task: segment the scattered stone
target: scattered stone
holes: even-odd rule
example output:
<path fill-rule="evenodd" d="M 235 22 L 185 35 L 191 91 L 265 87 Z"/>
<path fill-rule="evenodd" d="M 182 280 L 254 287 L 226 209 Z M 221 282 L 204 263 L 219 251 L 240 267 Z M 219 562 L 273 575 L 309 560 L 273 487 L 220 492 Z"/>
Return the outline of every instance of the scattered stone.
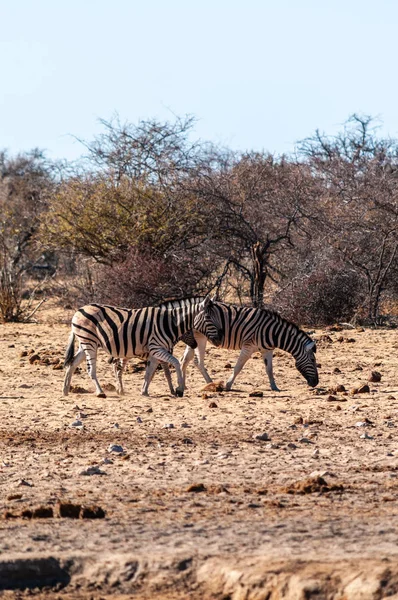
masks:
<path fill-rule="evenodd" d="M 341 411 L 342 409 L 340 405 L 338 405 L 340 404 L 336 405 L 335 409 L 337 410 L 335 411 Z"/>
<path fill-rule="evenodd" d="M 321 494 L 333 491 L 343 491 L 344 489 L 342 485 L 335 484 L 333 485 L 328 484 L 326 480 L 320 476 L 311 477 L 311 476 L 305 479 L 297 481 L 289 485 L 284 487 L 279 490 L 283 493 L 294 494 L 304 494 L 321 493 Z"/>
<path fill-rule="evenodd" d="M 224 391 L 224 382 L 220 381 L 215 381 L 209 383 L 202 388 L 202 392 L 207 392 L 205 391 L 214 392 L 220 392 Z"/>
<path fill-rule="evenodd" d="M 254 391 L 249 393 L 249 397 L 263 397 L 264 395 L 262 391 Z"/>
<path fill-rule="evenodd" d="M 108 452 L 111 453 L 119 454 L 123 454 L 125 451 L 121 445 L 114 444 L 110 444 L 108 448 Z"/>
<path fill-rule="evenodd" d="M 80 514 L 79 513 L 80 518 L 85 519 L 94 519 L 105 518 L 105 512 L 100 506 L 94 505 L 92 506 L 85 506 L 81 507 Z"/>
<path fill-rule="evenodd" d="M 371 382 L 380 382 L 382 377 L 381 373 L 377 371 L 371 371 L 370 375 L 369 373 L 368 381 Z"/>
<path fill-rule="evenodd" d="M 137 423 L 142 423 L 143 422 L 141 418 L 141 417 L 138 416 L 136 419 Z"/>
<path fill-rule="evenodd" d="M 229 362 L 225 364 L 224 367 L 226 369 L 231 369 L 232 367 L 231 362 L 230 364 Z"/>
<path fill-rule="evenodd" d="M 195 483 L 197 484 L 192 484 L 186 488 L 186 492 L 192 493 L 196 493 L 203 492 L 207 491 L 207 490 L 206 486 L 202 483 Z"/>
<path fill-rule="evenodd" d="M 81 394 L 89 393 L 90 392 L 86 389 L 80 386 L 77 385 L 73 386 L 73 384 L 70 388 L 70 392 L 72 393 Z"/>
<path fill-rule="evenodd" d="M 363 368 L 359 363 L 351 370 L 356 371 L 362 371 L 363 369 Z"/>
<path fill-rule="evenodd" d="M 53 512 L 53 508 L 50 506 L 40 506 L 34 509 L 33 509 L 31 518 L 53 518 L 54 514 Z"/>
<path fill-rule="evenodd" d="M 78 519 L 80 514 L 81 508 L 81 504 L 76 504 L 69 502 L 65 502 L 59 501 L 57 505 L 58 509 L 58 513 L 60 517 L 67 518 L 71 518 Z"/>
<path fill-rule="evenodd" d="M 218 404 L 217 406 L 216 402 L 212 401 L 214 402 L 210 402 L 209 404 L 209 408 L 218 408 Z"/>
<path fill-rule="evenodd" d="M 107 474 L 103 471 L 97 466 L 91 466 L 79 472 L 79 475 L 84 476 L 100 475 L 104 475 Z"/>
<path fill-rule="evenodd" d="M 320 449 L 315 449 L 313 453 L 312 452 L 312 457 L 317 458 L 318 458 L 320 453 L 319 450 Z"/>
<path fill-rule="evenodd" d="M 297 445 L 291 442 L 287 444 L 287 448 L 295 450 L 293 449 L 297 449 Z"/>
<path fill-rule="evenodd" d="M 339 397 L 332 395 L 330 395 L 325 399 L 329 402 L 346 402 L 347 400 L 347 398 L 343 397 Z"/>
<path fill-rule="evenodd" d="M 18 487 L 21 486 L 33 487 L 33 484 L 23 479 L 20 479 L 17 484 Z"/>
<path fill-rule="evenodd" d="M 170 423 L 168 424 L 166 424 L 162 427 L 165 429 L 172 429 L 174 428 L 174 424 Z"/>
<path fill-rule="evenodd" d="M 78 419 L 71 423 L 70 427 L 78 428 L 82 428 L 83 426 L 83 422 Z"/>
<path fill-rule="evenodd" d="M 110 383 L 106 383 L 102 386 L 105 391 L 112 392 L 116 391 L 116 388 L 114 384 Z"/>
<path fill-rule="evenodd" d="M 120 428 L 120 425 L 118 423 L 114 423 L 113 426 L 113 428 L 118 429 Z"/>
<path fill-rule="evenodd" d="M 367 439 L 371 440 L 374 439 L 372 435 L 371 437 L 366 431 L 359 437 L 363 439 Z"/>
<path fill-rule="evenodd" d="M 346 389 L 344 385 L 340 384 L 334 387 L 330 388 L 329 389 L 330 394 L 341 393 L 346 391 Z"/>
<path fill-rule="evenodd" d="M 295 418 L 294 421 L 295 424 L 303 424 L 304 420 L 303 422 L 303 417 L 301 416 L 299 416 Z"/>
<path fill-rule="evenodd" d="M 207 399 L 209 398 L 208 394 L 204 393 L 202 393 L 202 399 Z"/>
<path fill-rule="evenodd" d="M 253 434 L 253 438 L 256 439 L 263 441 L 270 441 L 271 438 L 269 437 L 268 433 L 264 432 L 265 433 L 254 435 Z"/>
<path fill-rule="evenodd" d="M 394 396 L 390 395 L 387 397 L 387 400 L 395 400 L 396 398 Z"/>
<path fill-rule="evenodd" d="M 313 444 L 315 442 L 313 442 L 309 439 L 305 437 L 303 437 L 298 440 L 301 443 L 309 444 Z"/>
<path fill-rule="evenodd" d="M 33 386 L 26 384 L 22 384 L 18 386 L 18 389 L 29 389 L 33 387 Z"/>
<path fill-rule="evenodd" d="M 332 373 L 336 374 L 340 374 L 341 372 L 341 370 L 337 367 L 335 367 L 332 372 Z"/>
<path fill-rule="evenodd" d="M 370 389 L 368 385 L 366 384 L 353 388 L 350 390 L 350 394 L 353 395 L 365 393 L 370 393 Z"/>
<path fill-rule="evenodd" d="M 16 494 L 11 494 L 8 496 L 7 497 L 7 501 L 18 500 L 20 500 L 23 496 L 23 495 L 19 493 L 14 493 Z"/>
<path fill-rule="evenodd" d="M 106 457 L 102 460 L 102 464 L 106 464 L 105 465 L 109 464 L 113 464 L 113 462 L 110 458 Z"/>
<path fill-rule="evenodd" d="M 146 411 L 146 413 L 153 413 L 153 410 L 150 406 Z"/>
<path fill-rule="evenodd" d="M 184 422 L 181 424 L 182 429 L 183 428 L 189 428 L 191 427 L 188 423 Z"/>
<path fill-rule="evenodd" d="M 20 358 L 28 356 L 28 351 L 24 350 L 20 352 L 19 355 Z"/>
<path fill-rule="evenodd" d="M 35 363 L 40 361 L 41 359 L 39 354 L 33 354 L 29 356 L 29 363 L 31 364 L 35 364 Z"/>
<path fill-rule="evenodd" d="M 190 438 L 183 438 L 182 441 L 183 444 L 189 445 L 193 445 L 194 443 L 192 439 Z"/>

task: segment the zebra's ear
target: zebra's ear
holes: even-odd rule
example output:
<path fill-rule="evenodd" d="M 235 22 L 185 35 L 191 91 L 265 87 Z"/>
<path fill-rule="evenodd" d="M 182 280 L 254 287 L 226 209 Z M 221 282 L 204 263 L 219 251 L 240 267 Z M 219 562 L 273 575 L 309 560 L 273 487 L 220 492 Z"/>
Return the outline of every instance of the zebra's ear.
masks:
<path fill-rule="evenodd" d="M 207 295 L 202 303 L 201 308 L 201 309 L 205 311 L 209 309 L 212 304 L 212 299 Z"/>
<path fill-rule="evenodd" d="M 316 353 L 316 345 L 315 341 L 312 341 L 307 344 L 306 344 L 305 348 L 307 352 L 312 351 L 314 353 Z"/>

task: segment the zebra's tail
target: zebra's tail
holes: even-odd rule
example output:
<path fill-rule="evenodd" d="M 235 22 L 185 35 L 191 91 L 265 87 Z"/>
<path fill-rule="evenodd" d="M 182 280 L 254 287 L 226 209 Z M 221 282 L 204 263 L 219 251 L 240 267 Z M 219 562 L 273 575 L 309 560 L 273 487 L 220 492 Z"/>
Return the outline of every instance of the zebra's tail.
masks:
<path fill-rule="evenodd" d="M 73 361 L 75 353 L 74 347 L 75 345 L 75 334 L 72 332 L 70 336 L 68 345 L 65 353 L 64 364 L 64 368 L 65 368 L 71 365 Z"/>

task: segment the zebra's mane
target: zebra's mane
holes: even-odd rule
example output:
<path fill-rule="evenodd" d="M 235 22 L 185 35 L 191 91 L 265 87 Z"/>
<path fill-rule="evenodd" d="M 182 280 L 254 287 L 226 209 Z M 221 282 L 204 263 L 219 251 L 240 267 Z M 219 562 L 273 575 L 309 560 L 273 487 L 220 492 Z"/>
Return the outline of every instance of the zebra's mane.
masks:
<path fill-rule="evenodd" d="M 227 307 L 232 307 L 238 310 L 241 309 L 254 309 L 266 314 L 272 317 L 274 317 L 279 321 L 291 326 L 298 332 L 304 336 L 310 341 L 313 342 L 314 340 L 304 331 L 297 325 L 291 321 L 283 317 L 278 311 L 271 309 L 263 307 L 255 307 L 247 305 L 240 305 L 225 303 L 221 301 L 217 301 L 216 303 Z"/>
<path fill-rule="evenodd" d="M 203 296 L 193 296 L 195 297 L 190 297 L 179 299 L 175 299 L 167 300 L 159 304 L 158 308 L 172 309 L 176 308 L 180 308 L 186 306 L 190 306 L 194 305 L 199 304 L 204 301 L 205 297 Z"/>

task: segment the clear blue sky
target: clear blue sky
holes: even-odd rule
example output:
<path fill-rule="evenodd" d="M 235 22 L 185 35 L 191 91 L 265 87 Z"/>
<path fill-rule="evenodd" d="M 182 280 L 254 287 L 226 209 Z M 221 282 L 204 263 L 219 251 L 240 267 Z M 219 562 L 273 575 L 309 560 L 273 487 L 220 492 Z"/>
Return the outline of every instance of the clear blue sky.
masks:
<path fill-rule="evenodd" d="M 36 147 L 47 149 L 50 158 L 76 159 L 84 152 L 72 135 L 89 140 L 100 131 L 99 118 L 109 119 L 116 111 L 123 122 L 155 117 L 164 120 L 189 113 L 197 117 L 196 135 L 238 149 L 263 149 L 278 153 L 292 151 L 296 141 L 310 135 L 317 128 L 333 134 L 353 111 L 377 116 L 385 123 L 381 133 L 398 138 L 398 2 L 393 0 L 142 0 L 0 0 L 1 37 L 0 116 L 0 148 L 7 148 L 13 153 Z"/>

